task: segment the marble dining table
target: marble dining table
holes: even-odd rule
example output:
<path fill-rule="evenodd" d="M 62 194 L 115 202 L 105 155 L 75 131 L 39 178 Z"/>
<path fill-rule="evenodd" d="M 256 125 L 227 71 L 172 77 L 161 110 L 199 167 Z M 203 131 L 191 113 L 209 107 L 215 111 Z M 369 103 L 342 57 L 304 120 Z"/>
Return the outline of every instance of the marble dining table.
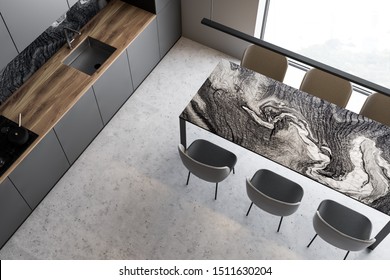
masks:
<path fill-rule="evenodd" d="M 193 124 L 309 178 L 390 216 L 390 127 L 282 83 L 223 59 L 215 68 L 180 115 L 180 125 L 181 143 L 186 147 L 186 121 Z M 376 237 L 377 241 L 370 249 L 374 249 L 390 231 L 390 221 Z"/>

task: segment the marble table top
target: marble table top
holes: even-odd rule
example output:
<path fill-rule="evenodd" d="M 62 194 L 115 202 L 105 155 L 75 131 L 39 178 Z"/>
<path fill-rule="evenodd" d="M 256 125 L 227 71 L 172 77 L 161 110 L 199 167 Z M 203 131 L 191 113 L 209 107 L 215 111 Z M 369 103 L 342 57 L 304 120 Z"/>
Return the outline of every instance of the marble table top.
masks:
<path fill-rule="evenodd" d="M 331 188 L 370 206 L 390 216 L 390 127 L 384 125 L 311 95 L 228 61 L 221 61 L 201 87 L 179 117 L 260 155 L 278 163 Z"/>

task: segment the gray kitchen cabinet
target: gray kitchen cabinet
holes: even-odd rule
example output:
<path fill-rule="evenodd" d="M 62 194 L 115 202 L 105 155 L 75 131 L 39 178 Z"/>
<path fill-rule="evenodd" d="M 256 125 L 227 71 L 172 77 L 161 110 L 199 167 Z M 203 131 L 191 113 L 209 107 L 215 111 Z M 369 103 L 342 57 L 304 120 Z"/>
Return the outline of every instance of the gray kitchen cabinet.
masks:
<path fill-rule="evenodd" d="M 176 42 L 181 36 L 181 4 L 180 0 L 172 0 L 168 2 L 167 0 L 156 1 L 157 19 L 158 29 L 159 43 L 160 53 L 160 57 L 163 57 Z M 159 8 L 158 2 L 162 6 L 159 11 Z"/>
<path fill-rule="evenodd" d="M 137 88 L 158 63 L 160 59 L 160 53 L 159 48 L 157 26 L 157 22 L 155 18 L 143 31 L 130 45 L 127 49 L 131 72 L 132 79 L 134 88 Z"/>
<path fill-rule="evenodd" d="M 17 229 L 20 225 L 28 216 L 31 212 L 30 208 L 7 177 L 0 185 L 0 249 L 5 243 Z"/>
<path fill-rule="evenodd" d="M 10 179 L 31 208 L 34 209 L 66 171 L 70 167 L 69 163 L 53 130 L 51 130 L 37 145 L 30 153 L 16 168 L 9 176 Z"/>
<path fill-rule="evenodd" d="M 110 119 L 130 96 L 133 92 L 133 86 L 126 52 L 123 52 L 117 59 L 95 83 L 93 88 L 104 124 L 107 124 Z"/>
<path fill-rule="evenodd" d="M 18 50 L 21 51 L 25 48 L 32 42 L 57 19 L 68 10 L 68 6 L 65 0 L 61 0 L 0 0 L 0 10 L 14 40 Z"/>
<path fill-rule="evenodd" d="M 0 70 L 4 68 L 12 59 L 16 57 L 18 53 L 7 30 L 7 29 L 3 20 L 0 12 L 0 47 L 1 51 L 0 58 Z"/>
<path fill-rule="evenodd" d="M 103 124 L 92 88 L 90 88 L 56 125 L 54 130 L 71 165 L 85 149 L 100 131 L 103 127 Z"/>
<path fill-rule="evenodd" d="M 158 14 L 167 4 L 167 3 L 171 1 L 172 0 L 155 0 L 156 13 Z"/>

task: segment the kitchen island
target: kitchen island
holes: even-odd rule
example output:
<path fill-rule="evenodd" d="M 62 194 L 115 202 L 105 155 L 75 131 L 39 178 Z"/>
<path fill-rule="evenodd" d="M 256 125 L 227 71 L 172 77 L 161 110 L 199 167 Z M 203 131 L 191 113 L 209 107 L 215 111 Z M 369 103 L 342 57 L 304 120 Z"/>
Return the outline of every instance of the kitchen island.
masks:
<path fill-rule="evenodd" d="M 390 128 L 380 123 L 314 96 L 228 61 L 223 60 L 219 63 L 180 116 L 181 142 L 186 147 L 186 138 L 185 123 L 189 122 L 236 144 L 265 158 L 269 159 L 302 175 L 390 216 L 389 204 L 390 196 L 389 184 L 390 156 L 388 149 L 390 137 Z M 375 248 L 389 232 L 390 222 L 377 237 L 377 242 L 370 248 Z"/>

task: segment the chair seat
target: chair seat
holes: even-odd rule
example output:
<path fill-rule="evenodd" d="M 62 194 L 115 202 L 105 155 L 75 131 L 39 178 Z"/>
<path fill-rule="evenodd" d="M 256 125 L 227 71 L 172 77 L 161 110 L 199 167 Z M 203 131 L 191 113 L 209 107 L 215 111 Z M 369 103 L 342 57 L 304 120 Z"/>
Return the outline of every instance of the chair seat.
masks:
<path fill-rule="evenodd" d="M 318 235 L 322 238 L 322 239 L 336 247 L 348 251 L 343 259 L 346 259 L 350 251 L 357 251 L 362 250 L 370 246 L 376 241 L 375 238 L 370 238 L 372 227 L 371 221 L 365 216 L 339 203 L 332 200 L 323 200 L 320 204 L 313 218 L 313 226 L 316 234 L 307 246 L 308 248 Z"/>
<path fill-rule="evenodd" d="M 294 213 L 298 209 L 304 193 L 303 189 L 300 185 L 281 176 L 267 169 L 260 169 L 254 175 L 251 180 L 247 179 L 246 184 L 246 188 L 248 197 L 252 201 L 246 215 L 248 216 L 252 206 L 254 204 L 263 210 L 271 214 L 281 217 L 277 232 L 280 228 L 284 216 L 288 216 Z"/>
<path fill-rule="evenodd" d="M 252 70 L 266 76 L 278 81 L 283 82 L 288 66 L 288 61 L 286 57 L 282 55 L 264 48 L 254 44 L 248 46 L 244 52 L 241 62 L 241 66 Z"/>
<path fill-rule="evenodd" d="M 180 157 L 184 165 L 189 171 L 186 185 L 188 185 L 191 173 L 192 174 L 206 181 L 216 183 L 215 192 L 215 201 L 217 198 L 218 183 L 224 180 L 233 171 L 234 174 L 234 167 L 237 161 L 237 158 L 235 154 L 212 143 L 202 139 L 198 139 L 191 144 L 186 151 L 185 148 L 182 144 L 179 144 L 178 149 Z"/>
<path fill-rule="evenodd" d="M 237 162 L 237 158 L 235 154 L 208 141 L 202 139 L 198 139 L 193 142 L 188 148 L 186 152 L 192 158 L 200 162 L 211 166 L 218 167 L 228 166 L 231 171 Z"/>
<path fill-rule="evenodd" d="M 321 218 L 327 223 L 335 229 L 342 233 L 354 238 L 364 240 L 370 238 L 371 232 L 372 227 L 371 222 L 367 217 L 343 205 L 332 200 L 324 200 L 319 206 L 317 211 Z M 318 234 L 321 236 L 321 233 Z"/>
<path fill-rule="evenodd" d="M 315 68 L 311 68 L 305 75 L 300 86 L 300 90 L 328 101 L 341 107 L 345 108 L 347 104 L 352 93 L 352 85 L 349 81 Z"/>
<path fill-rule="evenodd" d="M 367 97 L 367 98 L 364 104 L 361 109 L 360 114 L 388 126 L 390 126 L 390 96 L 385 95 L 380 93 L 374 93 Z"/>
<path fill-rule="evenodd" d="M 265 169 L 261 169 L 255 173 L 251 181 L 254 187 L 260 191 L 264 194 L 274 199 L 288 203 L 293 203 L 300 202 L 303 196 L 303 190 L 300 185 L 292 181 L 269 170 Z"/>

